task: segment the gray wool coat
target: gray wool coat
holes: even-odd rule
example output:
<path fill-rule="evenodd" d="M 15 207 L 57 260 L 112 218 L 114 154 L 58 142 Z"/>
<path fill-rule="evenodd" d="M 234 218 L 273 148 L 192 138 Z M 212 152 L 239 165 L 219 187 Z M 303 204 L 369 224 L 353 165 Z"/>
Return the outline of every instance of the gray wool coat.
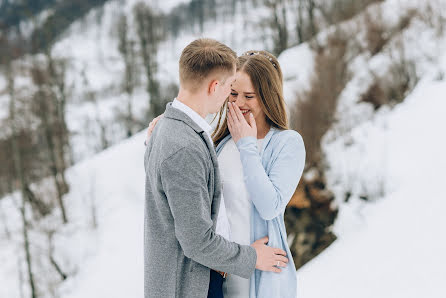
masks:
<path fill-rule="evenodd" d="M 217 158 L 214 147 L 204 131 L 188 116 L 168 103 L 164 115 L 155 128 L 147 145 L 144 159 L 146 176 L 145 187 L 144 246 L 144 288 L 145 298 L 160 297 L 202 298 L 207 297 L 210 275 L 210 268 L 248 278 L 254 273 L 257 256 L 254 248 L 230 242 L 215 233 L 216 222 L 220 202 L 221 188 Z"/>

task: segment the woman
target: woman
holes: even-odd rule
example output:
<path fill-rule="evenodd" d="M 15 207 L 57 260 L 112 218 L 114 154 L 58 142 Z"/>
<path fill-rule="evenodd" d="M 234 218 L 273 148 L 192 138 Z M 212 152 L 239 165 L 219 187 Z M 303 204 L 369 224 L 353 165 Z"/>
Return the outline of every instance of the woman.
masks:
<path fill-rule="evenodd" d="M 248 245 L 265 236 L 269 237 L 268 245 L 285 250 L 291 259 L 291 253 L 288 245 L 284 221 L 284 211 L 299 182 L 305 163 L 305 150 L 302 138 L 297 132 L 288 129 L 288 121 L 283 94 L 283 78 L 279 63 L 273 55 L 265 51 L 249 51 L 238 58 L 236 78 L 231 87 L 231 92 L 227 101 L 220 111 L 217 126 L 212 136 L 218 157 L 227 214 L 231 230 L 231 241 Z M 297 297 L 296 269 L 292 261 L 278 273 L 256 270 L 249 280 L 230 274 L 223 284 L 224 298 L 269 297 Z M 149 136 L 159 117 L 149 125 Z"/>

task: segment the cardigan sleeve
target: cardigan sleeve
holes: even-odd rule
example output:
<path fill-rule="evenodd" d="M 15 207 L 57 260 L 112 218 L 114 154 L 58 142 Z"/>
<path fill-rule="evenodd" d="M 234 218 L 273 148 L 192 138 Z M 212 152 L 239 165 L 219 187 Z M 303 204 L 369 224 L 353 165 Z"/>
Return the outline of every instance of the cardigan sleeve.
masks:
<path fill-rule="evenodd" d="M 270 220 L 283 213 L 295 190 L 301 177 L 305 163 L 305 149 L 303 140 L 298 132 L 289 130 L 278 133 L 283 135 L 278 137 L 283 139 L 277 142 L 277 153 L 273 151 L 270 162 L 271 166 L 268 175 L 262 164 L 260 155 L 257 150 L 257 139 L 251 136 L 242 138 L 236 144 L 239 150 L 241 161 L 243 168 L 245 185 L 252 201 L 260 216 L 265 220 Z"/>

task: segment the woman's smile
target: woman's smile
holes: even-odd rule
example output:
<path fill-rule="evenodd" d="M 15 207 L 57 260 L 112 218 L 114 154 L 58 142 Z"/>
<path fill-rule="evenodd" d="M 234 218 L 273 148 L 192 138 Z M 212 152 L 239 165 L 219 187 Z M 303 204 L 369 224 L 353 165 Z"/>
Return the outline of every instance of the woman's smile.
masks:
<path fill-rule="evenodd" d="M 248 109 L 244 109 L 240 108 L 241 111 L 243 115 L 245 115 L 251 111 Z"/>

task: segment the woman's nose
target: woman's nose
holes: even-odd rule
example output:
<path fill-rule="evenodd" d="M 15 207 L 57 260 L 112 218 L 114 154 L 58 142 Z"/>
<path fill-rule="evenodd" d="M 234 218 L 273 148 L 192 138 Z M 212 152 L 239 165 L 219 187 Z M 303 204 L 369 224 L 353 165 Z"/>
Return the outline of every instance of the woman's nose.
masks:
<path fill-rule="evenodd" d="M 239 96 L 238 94 L 235 99 L 234 97 L 232 101 L 233 102 L 239 107 L 242 105 L 241 98 L 240 94 Z"/>

